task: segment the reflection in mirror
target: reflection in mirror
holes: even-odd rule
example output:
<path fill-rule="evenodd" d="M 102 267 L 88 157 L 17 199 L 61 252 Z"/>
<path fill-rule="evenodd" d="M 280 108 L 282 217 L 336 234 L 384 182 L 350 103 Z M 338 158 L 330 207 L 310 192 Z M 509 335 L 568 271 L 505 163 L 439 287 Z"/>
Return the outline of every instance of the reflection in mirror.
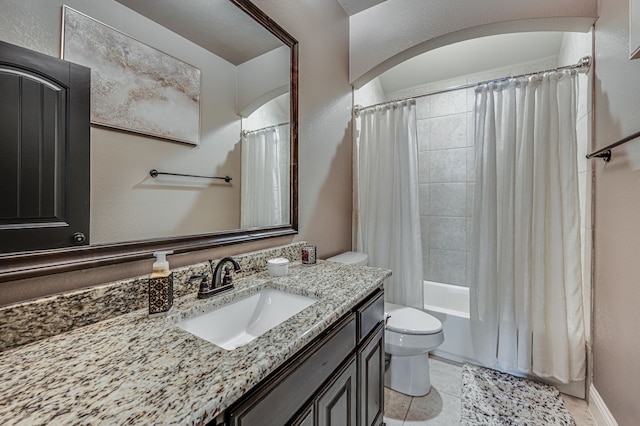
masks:
<path fill-rule="evenodd" d="M 137 133 L 117 130 L 93 123 L 91 137 L 91 211 L 89 239 L 92 245 L 199 234 L 245 228 L 241 223 L 241 193 L 262 194 L 259 190 L 248 189 L 242 179 L 241 119 L 269 101 L 290 91 L 290 48 L 229 0 L 191 0 L 179 2 L 167 0 L 106 0 L 102 2 L 75 0 L 62 18 L 75 24 L 78 15 L 97 26 L 104 24 L 107 32 L 124 34 L 124 42 L 113 43 L 106 37 L 92 37 L 87 32 L 80 37 L 72 31 L 79 29 L 77 25 L 59 26 L 63 0 L 27 0 L 11 11 L 18 16 L 33 13 L 41 22 L 40 29 L 12 35 L 31 48 L 59 38 L 62 30 L 68 39 L 85 37 L 86 56 L 96 55 L 98 51 L 107 50 L 105 57 L 122 59 L 121 74 L 136 73 L 135 62 L 127 63 L 127 41 L 140 42 L 200 70 L 200 136 L 197 146 Z M 98 62 L 77 54 L 73 60 L 81 65 L 92 66 L 92 97 L 97 98 L 95 91 L 122 96 L 119 78 L 112 84 L 97 84 L 105 78 Z M 130 98 L 139 104 L 132 108 L 129 101 L 118 113 L 130 114 L 145 109 L 141 114 L 148 114 L 151 103 L 136 86 L 129 88 Z M 231 182 L 209 179 L 170 175 L 149 176 L 151 169 L 169 173 L 204 176 L 231 176 Z M 282 213 L 272 212 L 278 219 L 255 222 L 246 227 L 284 225 Z M 290 105 L 280 103 L 282 116 L 279 121 L 290 122 Z M 159 114 L 172 114 L 169 101 L 167 107 L 157 108 Z M 10 34 L 15 26 L 7 25 L 4 30 Z M 157 85 L 167 81 L 158 75 Z M 289 205 L 279 205 L 278 209 L 289 210 Z M 56 45 L 49 53 L 58 56 Z M 271 174 L 270 168 L 262 168 L 262 173 Z"/>
<path fill-rule="evenodd" d="M 289 94 L 287 93 L 266 103 L 243 121 L 242 144 L 242 175 L 241 208 L 241 228 L 261 227 L 275 225 L 283 225 L 289 223 L 289 169 L 290 161 L 289 148 L 290 144 L 289 107 Z"/>
<path fill-rule="evenodd" d="M 11 258 L 14 267 L 0 268 L 0 281 L 44 274 L 51 266 L 56 272 L 143 258 L 156 247 L 173 247 L 178 252 L 268 237 L 295 233 L 297 227 L 296 166 L 297 146 L 297 42 L 247 0 L 100 0 L 24 0 L 12 3 L 0 16 L 0 40 L 60 58 L 62 29 L 61 18 L 63 4 L 137 41 L 199 69 L 201 74 L 199 143 L 192 145 L 91 124 L 91 201 L 89 247 L 54 252 L 40 251 L 31 256 L 21 253 Z M 263 189 L 252 189 L 243 169 L 243 147 L 247 142 L 241 130 L 256 130 L 282 123 L 291 124 L 277 127 L 279 159 L 262 173 L 280 176 L 278 203 L 273 204 L 280 211 L 258 221 L 244 222 L 240 212 L 252 210 L 253 196 L 264 193 Z M 164 172 L 204 176 L 231 176 L 231 182 L 171 175 L 149 176 L 152 169 Z"/>
<path fill-rule="evenodd" d="M 161 25 L 156 31 L 168 33 L 160 47 L 181 46 L 171 53 L 199 68 L 202 72 L 201 103 L 201 143 L 196 147 L 137 138 L 122 141 L 117 151 L 137 150 L 114 180 L 112 166 L 107 171 L 99 162 L 95 164 L 94 176 L 106 184 L 94 186 L 93 200 L 98 204 L 92 214 L 92 243 L 97 244 L 197 234 L 251 227 L 260 227 L 289 224 L 288 215 L 289 205 L 278 204 L 277 210 L 264 212 L 262 221 L 242 224 L 243 203 L 250 207 L 276 208 L 277 207 L 242 199 L 242 193 L 262 197 L 262 190 L 251 188 L 252 183 L 265 180 L 244 181 L 241 117 L 279 94 L 288 94 L 290 83 L 290 50 L 286 45 L 227 0 L 208 1 L 194 0 L 187 2 L 136 0 L 117 0 L 121 3 Z M 140 180 L 140 173 L 152 169 L 173 173 L 206 176 L 231 176 L 229 184 L 220 180 L 164 175 L 154 179 L 146 174 Z M 258 169 L 263 176 L 278 174 L 279 166 L 270 163 Z M 114 155 L 114 141 L 98 147 Z M 288 103 L 282 112 L 287 123 L 290 118 L 290 109 Z M 282 208 L 287 212 L 287 222 L 282 221 Z M 189 38 L 186 42 L 179 35 Z"/>

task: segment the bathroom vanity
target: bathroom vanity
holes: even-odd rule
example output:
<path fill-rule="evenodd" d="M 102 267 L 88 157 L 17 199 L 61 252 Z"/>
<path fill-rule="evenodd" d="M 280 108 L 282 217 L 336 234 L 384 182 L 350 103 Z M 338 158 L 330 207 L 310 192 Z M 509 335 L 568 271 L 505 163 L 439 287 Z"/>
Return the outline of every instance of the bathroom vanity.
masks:
<path fill-rule="evenodd" d="M 235 289 L 209 299 L 196 299 L 194 292 L 175 299 L 173 311 L 165 318 L 149 318 L 146 308 L 87 325 L 0 353 L 0 424 L 128 424 L 295 425 L 354 424 L 371 426 L 382 424 L 384 351 L 382 283 L 391 271 L 367 267 L 355 267 L 320 261 L 316 266 L 306 266 L 294 261 L 287 276 L 274 278 L 260 272 L 235 280 Z M 181 321 L 210 311 L 266 289 L 273 289 L 316 299 L 315 303 L 246 344 L 233 350 L 225 350 L 176 326 Z M 55 315 L 61 304 L 51 303 L 51 312 L 40 312 L 37 318 L 42 322 Z M 242 261 L 243 267 L 253 261 Z"/>
<path fill-rule="evenodd" d="M 383 330 L 384 302 L 382 289 L 377 289 L 356 306 L 347 314 L 333 324 L 314 341 L 299 352 L 265 380 L 230 408 L 218 424 L 241 425 L 327 425 L 344 424 L 373 426 L 382 424 L 383 409 L 384 357 Z"/>

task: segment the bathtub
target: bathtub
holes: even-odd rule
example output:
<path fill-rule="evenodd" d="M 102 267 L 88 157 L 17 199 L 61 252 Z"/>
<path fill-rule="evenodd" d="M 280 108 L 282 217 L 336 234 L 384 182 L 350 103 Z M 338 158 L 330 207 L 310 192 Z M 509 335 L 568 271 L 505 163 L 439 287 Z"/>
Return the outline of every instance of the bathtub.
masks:
<path fill-rule="evenodd" d="M 473 350 L 469 306 L 469 289 L 465 287 L 428 281 L 424 281 L 424 310 L 436 317 L 442 322 L 444 333 L 444 343 L 430 353 L 436 356 L 460 363 L 469 363 L 477 365 L 483 365 L 476 357 Z M 525 375 L 518 372 L 506 371 L 517 376 L 533 378 L 554 385 L 562 392 L 580 398 L 585 398 L 586 390 L 586 380 L 576 381 L 565 384 L 551 380 L 546 380 Z"/>
<path fill-rule="evenodd" d="M 471 329 L 469 309 L 469 288 L 429 281 L 424 281 L 424 310 L 436 317 L 442 322 L 445 338 L 443 344 L 431 352 L 434 355 L 457 362 L 475 362 L 475 358 L 471 338 Z"/>

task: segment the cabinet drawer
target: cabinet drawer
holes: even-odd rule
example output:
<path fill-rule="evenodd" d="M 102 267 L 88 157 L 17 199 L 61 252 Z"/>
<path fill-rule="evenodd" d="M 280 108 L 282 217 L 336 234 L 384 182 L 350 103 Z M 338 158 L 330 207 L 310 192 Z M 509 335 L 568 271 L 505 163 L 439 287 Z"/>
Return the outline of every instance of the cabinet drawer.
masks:
<path fill-rule="evenodd" d="M 231 424 L 237 426 L 271 425 L 278 426 L 284 425 L 298 410 L 334 372 L 356 346 L 356 320 L 354 314 L 350 314 L 325 336 L 294 361 L 291 366 L 280 372 L 275 380 L 262 388 L 246 402 L 231 412 Z"/>
<path fill-rule="evenodd" d="M 372 330 L 384 319 L 384 301 L 383 292 L 379 291 L 370 301 L 359 308 L 357 312 L 358 318 L 358 342 L 367 337 Z"/>

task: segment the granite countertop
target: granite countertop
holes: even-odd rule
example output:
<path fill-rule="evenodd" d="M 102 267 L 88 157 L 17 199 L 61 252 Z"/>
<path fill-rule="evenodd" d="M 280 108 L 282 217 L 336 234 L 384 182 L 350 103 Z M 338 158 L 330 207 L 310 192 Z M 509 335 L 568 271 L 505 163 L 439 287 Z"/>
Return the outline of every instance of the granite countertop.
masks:
<path fill-rule="evenodd" d="M 176 299 L 170 316 L 150 319 L 146 308 L 0 353 L 0 423 L 4 425 L 147 424 L 206 424 L 352 308 L 355 304 L 382 284 L 391 271 L 368 267 L 348 266 L 336 263 L 319 261 L 316 266 L 303 266 L 296 262 L 289 266 L 289 276 L 272 278 L 264 272 L 236 280 L 234 290 L 201 301 L 193 294 Z M 175 326 L 182 319 L 209 311 L 215 307 L 259 291 L 266 287 L 283 290 L 316 298 L 317 302 L 246 345 L 232 351 L 225 350 Z"/>

